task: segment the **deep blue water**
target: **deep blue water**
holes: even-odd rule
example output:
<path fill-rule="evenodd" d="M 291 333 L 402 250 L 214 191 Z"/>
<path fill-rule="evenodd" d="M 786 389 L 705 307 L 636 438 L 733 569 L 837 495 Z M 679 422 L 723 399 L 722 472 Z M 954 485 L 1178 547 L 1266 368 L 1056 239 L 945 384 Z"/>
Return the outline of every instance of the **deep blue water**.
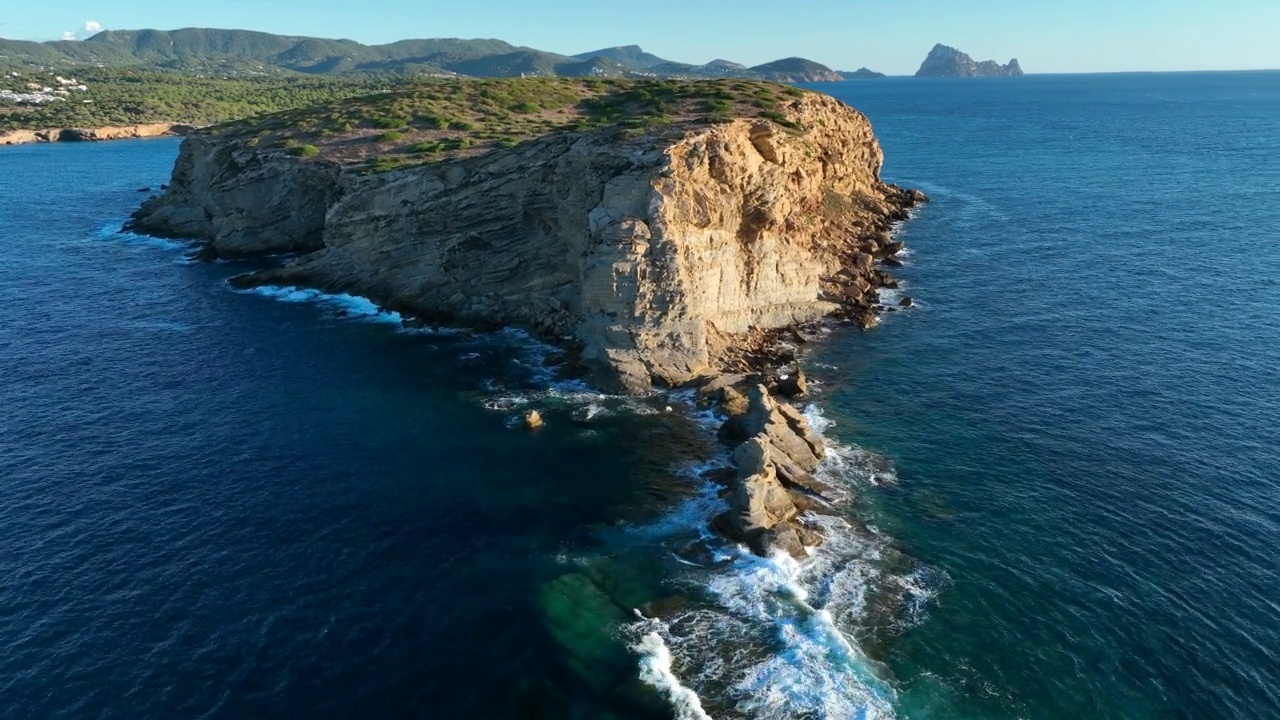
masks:
<path fill-rule="evenodd" d="M 299 302 L 229 291 L 223 280 L 245 266 L 186 262 L 182 246 L 114 232 L 148 187 L 165 181 L 177 147 L 171 140 L 0 148 L 0 715 L 26 718 L 333 717 L 662 717 L 621 644 L 592 634 L 599 621 L 656 598 L 683 607 L 651 630 L 671 648 L 677 675 L 712 717 L 1266 717 L 1280 712 L 1280 77 L 1278 73 L 1048 76 L 968 83 L 899 79 L 820 86 L 869 114 L 887 152 L 886 178 L 925 189 L 934 199 L 902 232 L 913 252 L 899 274 L 917 305 L 869 333 L 836 330 L 804 358 L 823 389 L 811 411 L 843 449 L 826 472 L 851 488 L 852 525 L 806 565 L 753 561 L 697 533 L 716 500 L 682 465 L 709 452 L 704 432 L 662 407 L 681 398 L 623 403 L 562 382 L 549 394 L 539 346 L 516 335 L 407 332 L 354 299 Z M 510 425 L 529 404 L 547 412 L 549 428 L 533 435 Z M 603 410 L 586 425 L 568 419 L 585 406 Z"/>
<path fill-rule="evenodd" d="M 914 253 L 901 275 L 921 306 L 868 335 L 842 334 L 817 354 L 829 364 L 828 412 L 846 420 L 836 434 L 891 455 L 899 484 L 869 497 L 876 520 L 910 555 L 947 575 L 923 622 L 888 647 L 905 699 L 923 717 L 1277 717 L 1280 705 L 1280 72 L 1036 77 L 1014 83 L 844 84 L 834 94 L 869 113 L 887 150 L 886 176 L 929 191 L 935 201 L 902 234 Z"/>

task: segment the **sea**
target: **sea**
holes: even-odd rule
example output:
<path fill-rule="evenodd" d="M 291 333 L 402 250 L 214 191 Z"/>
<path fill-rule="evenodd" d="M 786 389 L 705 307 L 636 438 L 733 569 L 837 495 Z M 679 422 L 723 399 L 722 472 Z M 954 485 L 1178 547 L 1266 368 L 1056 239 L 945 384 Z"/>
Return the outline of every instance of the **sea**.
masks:
<path fill-rule="evenodd" d="M 226 280 L 262 264 L 194 261 L 190 245 L 120 232 L 129 212 L 167 180 L 179 143 L 171 139 L 0 147 L 0 717 L 17 719 L 320 718 L 647 719 L 1280 718 L 1280 72 L 1030 76 L 1016 79 L 855 81 L 814 86 L 866 112 L 885 149 L 884 177 L 932 196 L 897 233 L 910 247 L 880 327 L 867 332 L 834 325 L 799 350 L 814 391 L 804 411 L 834 448 L 820 473 L 841 492 L 823 543 L 808 559 L 758 558 L 707 531 L 724 504 L 714 470 L 726 461 L 713 416 L 686 391 L 617 398 L 555 373 L 555 350 L 516 330 L 485 333 L 412 326 L 363 298 L 282 287 L 236 292 Z M 524 410 L 539 409 L 547 426 L 531 433 L 519 423 Z"/>

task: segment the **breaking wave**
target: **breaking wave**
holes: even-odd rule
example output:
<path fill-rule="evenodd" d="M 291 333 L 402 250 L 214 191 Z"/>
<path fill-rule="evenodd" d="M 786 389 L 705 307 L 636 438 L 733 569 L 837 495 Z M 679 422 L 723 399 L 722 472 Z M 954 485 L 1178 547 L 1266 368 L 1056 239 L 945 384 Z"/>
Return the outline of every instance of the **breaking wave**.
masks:
<path fill-rule="evenodd" d="M 684 686 L 672 671 L 672 662 L 670 653 L 661 635 L 656 632 L 651 632 L 646 634 L 630 648 L 640 656 L 640 679 L 658 691 L 669 700 L 674 710 L 677 720 L 711 720 L 710 716 L 706 713 L 696 692 Z"/>
<path fill-rule="evenodd" d="M 264 285 L 241 291 L 285 302 L 296 303 L 314 303 L 325 308 L 338 317 L 350 317 L 401 325 L 404 319 L 398 312 L 386 310 L 367 298 L 345 293 L 326 293 L 315 289 L 292 286 L 278 286 Z"/>
<path fill-rule="evenodd" d="M 830 720 L 894 718 L 898 695 L 887 670 L 855 640 L 873 626 L 894 633 L 920 622 L 940 580 L 930 570 L 905 561 L 882 536 L 848 516 L 811 514 L 806 520 L 820 528 L 826 540 L 801 560 L 781 553 L 764 559 L 707 531 L 709 521 L 727 507 L 716 484 L 703 478 L 704 471 L 726 459 L 722 456 L 710 462 L 689 467 L 684 474 L 701 482 L 697 494 L 678 503 L 664 518 L 631 531 L 651 537 L 665 533 L 677 538 L 699 528 L 710 562 L 682 562 L 674 584 L 694 600 L 688 608 L 661 619 L 643 618 L 628 629 L 645 681 L 664 692 L 681 714 L 680 699 L 697 698 L 700 715 L 683 714 L 678 717 L 737 717 L 767 720 L 801 717 Z M 833 444 L 817 475 L 841 493 L 838 504 L 849 507 L 862 490 L 897 482 L 887 459 L 859 447 Z M 804 411 L 813 429 L 826 435 L 833 423 L 812 403 Z"/>

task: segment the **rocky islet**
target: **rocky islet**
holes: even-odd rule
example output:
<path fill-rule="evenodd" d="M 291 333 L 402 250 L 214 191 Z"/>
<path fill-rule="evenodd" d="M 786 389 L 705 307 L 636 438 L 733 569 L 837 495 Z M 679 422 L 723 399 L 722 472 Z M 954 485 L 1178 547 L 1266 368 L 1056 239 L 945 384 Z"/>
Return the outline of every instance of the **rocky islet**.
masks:
<path fill-rule="evenodd" d="M 1019 77 L 1025 74 L 1016 58 L 1003 65 L 991 60 L 977 62 L 967 54 L 953 47 L 937 44 L 930 52 L 915 75 L 917 77 Z"/>

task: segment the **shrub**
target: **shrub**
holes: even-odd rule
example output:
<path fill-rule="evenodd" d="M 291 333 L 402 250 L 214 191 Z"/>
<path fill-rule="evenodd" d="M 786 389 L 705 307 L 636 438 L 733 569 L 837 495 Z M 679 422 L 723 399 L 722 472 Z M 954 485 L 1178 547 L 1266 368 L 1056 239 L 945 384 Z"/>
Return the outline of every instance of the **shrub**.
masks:
<path fill-rule="evenodd" d="M 469 121 L 461 120 L 455 120 L 448 123 L 448 128 L 452 130 L 465 131 L 470 131 L 475 129 L 475 125 Z"/>
<path fill-rule="evenodd" d="M 395 116 L 381 117 L 372 119 L 370 123 L 372 127 L 380 129 L 398 129 L 406 126 L 408 122 L 406 118 Z"/>
<path fill-rule="evenodd" d="M 399 131 L 389 131 L 378 136 L 377 140 L 380 142 L 393 142 L 398 141 L 404 138 L 404 133 Z"/>
<path fill-rule="evenodd" d="M 532 114 L 541 112 L 541 108 L 536 103 L 525 101 L 512 106 L 511 110 L 520 114 Z"/>
<path fill-rule="evenodd" d="M 434 154 L 439 152 L 442 150 L 442 146 L 441 142 L 429 141 L 415 144 L 409 148 L 409 152 L 420 154 Z"/>
<path fill-rule="evenodd" d="M 785 115 L 778 111 L 762 111 L 758 116 L 771 120 L 787 129 L 802 133 L 806 128 L 802 124 L 788 119 Z"/>
<path fill-rule="evenodd" d="M 291 148 L 290 152 L 296 156 L 304 158 L 309 158 L 317 156 L 320 151 L 318 147 L 309 144 Z"/>

